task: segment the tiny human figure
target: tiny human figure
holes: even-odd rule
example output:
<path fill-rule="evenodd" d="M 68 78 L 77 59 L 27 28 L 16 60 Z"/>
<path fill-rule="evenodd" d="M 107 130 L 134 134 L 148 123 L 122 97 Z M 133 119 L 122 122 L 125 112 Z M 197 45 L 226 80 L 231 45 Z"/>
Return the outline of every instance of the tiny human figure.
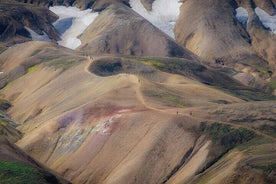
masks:
<path fill-rule="evenodd" d="M 179 112 L 178 111 L 177 109 L 177 116 Z"/>
<path fill-rule="evenodd" d="M 192 116 L 192 111 L 190 111 L 190 115 Z"/>

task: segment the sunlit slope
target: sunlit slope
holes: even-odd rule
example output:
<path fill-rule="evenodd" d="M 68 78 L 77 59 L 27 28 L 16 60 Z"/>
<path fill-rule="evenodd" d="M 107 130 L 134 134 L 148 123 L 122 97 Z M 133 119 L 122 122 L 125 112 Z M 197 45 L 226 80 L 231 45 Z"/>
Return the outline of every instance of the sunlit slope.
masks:
<path fill-rule="evenodd" d="M 62 49 L 56 45 L 37 42 L 30 42 L 8 49 L 0 55 L 1 66 L 4 73 L 9 73 L 19 66 L 24 66 L 24 72 L 15 78 L 6 77 L 7 85 L 1 90 L 1 94 L 14 105 L 7 111 L 13 119 L 22 124 L 17 128 L 24 133 L 23 138 L 17 142 L 18 146 L 32 156 L 74 183 L 179 183 L 202 180 L 204 175 L 208 176 L 211 171 L 217 173 L 217 169 L 213 170 L 214 162 L 226 166 L 221 157 L 229 152 L 231 158 L 236 158 L 235 162 L 231 160 L 231 167 L 219 179 L 209 181 L 219 183 L 224 177 L 232 176 L 238 163 L 242 163 L 244 157 L 241 151 L 231 150 L 236 146 L 247 142 L 258 136 L 264 136 L 256 130 L 242 125 L 238 126 L 228 120 L 225 121 L 208 116 L 209 110 L 204 111 L 201 116 L 196 114 L 203 108 L 222 107 L 231 107 L 245 102 L 229 92 L 218 90 L 221 81 L 214 79 L 216 71 L 206 67 L 203 71 L 197 69 L 204 66 L 196 62 L 182 59 L 176 61 L 168 58 L 152 58 L 118 57 L 107 56 L 97 57 L 84 53 Z M 9 54 L 24 47 L 26 51 L 21 58 Z M 171 65 L 165 65 L 170 62 L 182 66 L 183 72 L 178 71 Z M 230 85 L 239 84 L 225 76 L 222 81 L 228 81 Z M 16 65 L 7 65 L 6 60 L 10 63 L 17 61 Z M 25 64 L 32 60 L 36 60 L 36 64 Z M 230 138 L 231 145 L 222 141 Z M 273 140 L 267 135 L 268 142 Z M 247 96 L 248 100 L 252 100 L 252 96 Z"/>

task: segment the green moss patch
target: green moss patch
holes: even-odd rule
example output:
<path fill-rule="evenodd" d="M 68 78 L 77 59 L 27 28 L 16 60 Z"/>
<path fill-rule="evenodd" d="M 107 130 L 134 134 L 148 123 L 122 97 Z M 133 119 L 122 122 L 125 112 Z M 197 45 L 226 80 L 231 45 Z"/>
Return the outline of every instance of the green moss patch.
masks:
<path fill-rule="evenodd" d="M 49 183 L 60 183 L 55 176 L 47 172 L 33 166 L 27 164 L 10 161 L 1 161 L 0 164 L 0 183 L 11 184 L 28 184 Z"/>
<path fill-rule="evenodd" d="M 76 64 L 77 63 L 76 59 L 62 58 L 58 59 L 57 59 L 49 63 L 48 66 L 53 67 L 57 69 L 61 69 L 66 70 L 70 68 Z"/>
<path fill-rule="evenodd" d="M 38 54 L 42 51 L 42 49 L 38 49 L 34 51 L 31 55 L 32 56 L 34 56 Z"/>
<path fill-rule="evenodd" d="M 200 126 L 200 131 L 207 134 L 211 139 L 214 144 L 222 146 L 223 150 L 222 152 L 226 152 L 231 149 L 240 144 L 247 142 L 252 139 L 255 135 L 254 132 L 244 128 L 234 128 L 228 125 L 226 125 L 218 123 L 214 123 L 210 125 L 204 122 L 202 122 Z"/>
<path fill-rule="evenodd" d="M 7 50 L 7 47 L 0 47 L 0 54 Z"/>
<path fill-rule="evenodd" d="M 30 67 L 29 67 L 27 71 L 27 73 L 29 73 L 35 71 L 38 67 L 40 65 L 34 65 Z"/>
<path fill-rule="evenodd" d="M 181 96 L 178 96 L 178 95 L 163 91 L 148 90 L 144 90 L 143 92 L 146 96 L 156 98 L 165 102 L 169 102 L 168 103 L 177 107 L 187 107 L 187 103 L 186 105 L 182 100 Z"/>
<path fill-rule="evenodd" d="M 276 89 L 276 80 L 271 80 L 268 84 L 269 88 L 273 90 Z"/>

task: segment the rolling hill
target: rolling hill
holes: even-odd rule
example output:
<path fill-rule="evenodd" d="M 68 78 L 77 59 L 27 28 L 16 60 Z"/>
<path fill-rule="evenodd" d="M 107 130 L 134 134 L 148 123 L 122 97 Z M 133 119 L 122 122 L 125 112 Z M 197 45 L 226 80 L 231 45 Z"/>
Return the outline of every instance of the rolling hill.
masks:
<path fill-rule="evenodd" d="M 273 183 L 276 179 L 275 169 L 276 155 L 275 113 L 276 114 L 274 40 L 275 35 L 272 29 L 266 28 L 256 10 L 257 6 L 273 18 L 275 1 L 198 0 L 176 1 L 153 0 L 107 1 L 103 0 L 89 1 L 49 1 L 45 0 L 29 1 L 13 1 L 12 5 L 3 0 L 0 4 L 6 10 L 0 12 L 0 20 L 7 20 L 12 16 L 7 7 L 14 7 L 18 15 L 25 15 L 24 12 L 33 12 L 27 18 L 13 19 L 14 25 L 20 25 L 25 34 L 15 33 L 0 43 L 0 182 L 13 183 L 113 183 L 147 183 L 194 184 L 203 183 L 218 184 L 225 183 L 260 184 Z M 51 39 L 37 40 L 38 36 L 46 36 Z M 66 46 L 65 39 L 74 41 Z M 53 37 L 47 30 L 53 30 Z M 9 27 L 3 23 L 5 30 Z"/>

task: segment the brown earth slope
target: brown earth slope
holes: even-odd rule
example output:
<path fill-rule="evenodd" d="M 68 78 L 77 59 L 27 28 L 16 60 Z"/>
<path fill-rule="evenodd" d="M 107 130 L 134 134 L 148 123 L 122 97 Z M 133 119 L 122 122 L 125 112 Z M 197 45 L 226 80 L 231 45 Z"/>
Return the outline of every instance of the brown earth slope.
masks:
<path fill-rule="evenodd" d="M 3 110 L 9 105 L 5 100 L 1 99 L 0 100 L 1 107 L 6 107 L 3 109 L 1 109 L 0 116 L 0 177 L 0 183 L 23 183 L 25 182 L 30 183 L 61 184 L 70 183 L 58 176 L 56 176 L 48 169 L 43 166 L 31 157 L 29 156 L 18 147 L 14 143 L 21 139 L 23 134 L 19 131 L 14 128 L 20 124 L 11 120 Z"/>
<path fill-rule="evenodd" d="M 174 40 L 158 29 L 142 17 L 125 5 L 117 3 L 110 6 L 100 13 L 100 14 L 96 19 L 85 31 L 80 37 L 82 44 L 79 49 L 95 54 L 122 54 L 127 55 L 150 56 L 178 56 L 183 57 L 192 58 L 192 54 L 186 51 L 175 43 Z"/>
<path fill-rule="evenodd" d="M 264 28 L 253 10 L 254 6 L 259 6 L 265 9 L 273 8 L 271 1 L 256 1 L 255 3 L 247 1 L 237 1 L 238 5 L 234 0 L 225 0 L 221 1 L 217 0 L 209 0 L 205 1 L 201 0 L 189 0 L 182 3 L 180 15 L 175 27 L 176 42 L 180 45 L 188 49 L 206 61 L 219 65 L 232 67 L 239 72 L 235 77 L 236 79 L 249 86 L 253 86 L 261 89 L 266 87 L 267 81 L 272 80 L 274 76 L 275 64 L 275 35 Z M 249 10 L 249 18 L 246 28 L 239 23 L 235 17 L 235 9 L 239 6 L 245 7 Z M 196 14 L 192 12 L 198 12 Z M 265 69 L 261 67 L 267 67 Z"/>
<path fill-rule="evenodd" d="M 197 116 L 197 112 L 202 111 L 204 116 L 215 107 L 228 107 L 235 110 L 241 103 L 247 104 L 241 99 L 188 78 L 189 71 L 183 76 L 161 72 L 147 60 L 141 61 L 136 58 L 82 56 L 80 52 L 74 52 L 67 50 L 60 52 L 57 46 L 42 44 L 38 42 L 30 42 L 10 48 L 1 54 L 0 59 L 5 64 L 6 60 L 1 59 L 10 56 L 9 65 L 1 64 L 4 72 L 16 67 L 19 63 L 23 63 L 30 58 L 39 61 L 36 65 L 26 67 L 28 72 L 24 73 L 0 91 L 13 105 L 7 113 L 21 124 L 19 128 L 24 134 L 23 138 L 17 142 L 18 146 L 44 164 L 74 183 L 180 183 L 204 181 L 211 183 L 221 183 L 226 178 L 230 177 L 229 183 L 246 176 L 237 176 L 236 170 L 247 168 L 247 174 L 253 174 L 256 169 L 263 174 L 257 176 L 259 183 L 265 183 L 263 179 L 274 179 L 267 176 L 273 171 L 264 169 L 260 164 L 267 163 L 267 159 L 273 156 L 273 150 L 268 150 L 264 153 L 255 153 L 249 157 L 246 152 L 253 146 L 246 146 L 241 150 L 232 150 L 237 145 L 243 144 L 259 136 L 268 135 L 267 139 L 258 150 L 266 149 L 275 143 L 273 138 L 265 131 L 256 130 L 243 125 L 238 126 L 229 120 L 225 122 L 223 118 L 227 117 L 227 113 L 221 113 L 221 119 L 210 117 Z M 25 47 L 25 58 L 21 60 L 6 53 Z M 264 108 L 270 109 L 272 102 L 264 104 Z M 254 162 L 247 162 L 246 158 L 255 159 Z M 273 116 L 268 110 L 267 115 Z M 194 69 L 189 65 L 191 71 Z"/>

